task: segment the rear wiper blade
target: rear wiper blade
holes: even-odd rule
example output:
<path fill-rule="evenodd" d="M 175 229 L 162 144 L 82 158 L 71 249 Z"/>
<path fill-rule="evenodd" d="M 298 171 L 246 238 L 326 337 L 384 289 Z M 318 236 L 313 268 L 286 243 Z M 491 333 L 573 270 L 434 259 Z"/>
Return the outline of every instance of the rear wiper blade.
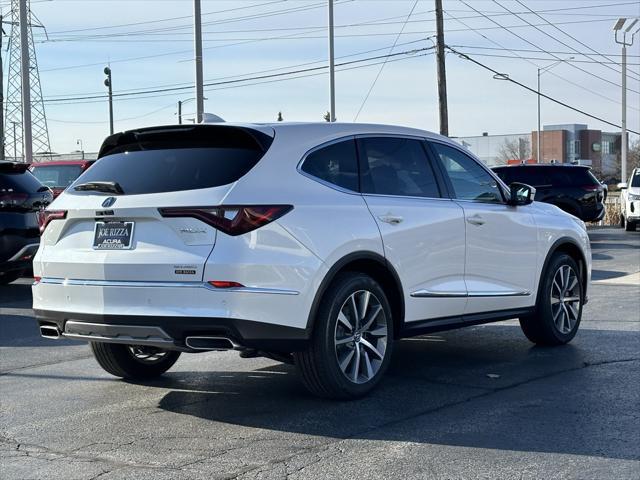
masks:
<path fill-rule="evenodd" d="M 124 190 L 122 188 L 117 182 L 107 181 L 93 181 L 80 184 L 74 187 L 74 190 L 79 191 L 95 191 L 118 194 L 124 194 Z"/>

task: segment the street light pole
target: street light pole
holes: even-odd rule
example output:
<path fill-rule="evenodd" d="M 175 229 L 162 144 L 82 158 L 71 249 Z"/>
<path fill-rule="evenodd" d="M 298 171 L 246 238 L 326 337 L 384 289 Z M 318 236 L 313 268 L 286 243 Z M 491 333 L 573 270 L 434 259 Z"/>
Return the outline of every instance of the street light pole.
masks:
<path fill-rule="evenodd" d="M 540 87 L 541 85 L 540 78 L 542 74 L 549 71 L 553 68 L 562 63 L 566 62 L 575 58 L 576 57 L 572 56 L 565 59 L 559 60 L 543 68 L 537 68 L 537 123 L 536 162 L 540 163 L 542 158 L 541 153 L 541 94 Z"/>
<path fill-rule="evenodd" d="M 615 38 L 616 43 L 622 45 L 622 90 L 621 137 L 621 181 L 625 182 L 627 178 L 627 158 L 628 154 L 627 133 L 626 105 L 627 101 L 627 89 L 626 85 L 627 81 L 627 70 L 626 47 L 633 45 L 635 35 L 640 31 L 640 27 L 631 34 L 631 39 L 627 40 L 627 36 L 637 23 L 638 19 L 632 20 L 628 26 L 623 31 L 623 27 L 628 19 L 620 17 L 614 26 Z M 622 30 L 622 39 L 620 41 L 617 34 Z"/>
<path fill-rule="evenodd" d="M 334 27 L 333 0 L 329 0 L 328 7 L 328 30 L 329 52 L 329 65 L 330 87 L 330 122 L 336 122 L 335 107 L 335 76 L 334 41 Z"/>
<path fill-rule="evenodd" d="M 182 101 L 178 101 L 178 112 L 177 110 L 178 116 L 178 124 L 182 124 Z"/>
<path fill-rule="evenodd" d="M 195 76 L 196 116 L 196 123 L 200 123 L 203 121 L 204 107 L 203 78 L 203 67 L 202 63 L 203 59 L 202 48 L 201 6 L 201 0 L 194 0 L 194 38 L 195 60 Z"/>
<path fill-rule="evenodd" d="M 112 74 L 109 66 L 104 68 L 104 74 L 108 76 L 104 81 L 104 83 L 108 88 L 109 117 L 110 131 L 110 135 L 114 135 L 113 103 L 112 80 Z"/>

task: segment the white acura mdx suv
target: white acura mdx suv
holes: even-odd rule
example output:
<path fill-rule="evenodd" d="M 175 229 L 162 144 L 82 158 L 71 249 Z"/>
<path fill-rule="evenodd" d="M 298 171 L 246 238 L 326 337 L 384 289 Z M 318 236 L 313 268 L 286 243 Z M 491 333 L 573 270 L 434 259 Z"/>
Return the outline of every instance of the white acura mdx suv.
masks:
<path fill-rule="evenodd" d="M 307 388 L 316 395 L 335 398 L 352 398 L 364 395 L 379 382 L 390 362 L 395 339 L 518 317 L 526 337 L 537 344 L 556 345 L 570 342 L 579 327 L 591 271 L 591 252 L 584 223 L 554 206 L 532 202 L 535 190 L 525 184 L 506 185 L 459 144 L 433 133 L 394 126 L 328 123 L 312 124 L 206 124 L 145 128 L 112 135 L 102 144 L 98 161 L 41 214 L 42 241 L 34 261 L 33 305 L 43 337 L 88 340 L 99 364 L 110 374 L 131 379 L 144 379 L 162 374 L 174 364 L 180 353 L 235 349 L 244 357 L 265 356 L 295 364 Z"/>

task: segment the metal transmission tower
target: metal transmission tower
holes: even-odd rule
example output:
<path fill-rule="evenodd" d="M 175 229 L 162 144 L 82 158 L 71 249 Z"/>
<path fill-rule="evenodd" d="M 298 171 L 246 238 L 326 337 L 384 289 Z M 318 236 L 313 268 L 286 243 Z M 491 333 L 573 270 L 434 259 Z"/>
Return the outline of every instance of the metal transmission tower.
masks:
<path fill-rule="evenodd" d="M 38 154 L 46 152 L 50 154 L 50 144 L 44 104 L 42 94 L 32 29 L 36 27 L 45 28 L 30 10 L 30 0 L 12 0 L 10 18 L 11 31 L 8 45 L 9 55 L 9 61 L 7 71 L 7 94 L 5 98 L 5 117 L 5 151 L 7 157 L 13 156 L 26 160 L 25 155 L 31 152 Z M 28 56 L 30 104 L 32 136 L 32 149 L 24 144 L 25 137 L 24 133 L 23 114 L 22 67 L 26 62 L 22 62 L 22 45 L 20 27 L 20 6 L 22 2 L 26 2 L 27 46 Z M 7 128 L 11 124 L 15 128 Z"/>

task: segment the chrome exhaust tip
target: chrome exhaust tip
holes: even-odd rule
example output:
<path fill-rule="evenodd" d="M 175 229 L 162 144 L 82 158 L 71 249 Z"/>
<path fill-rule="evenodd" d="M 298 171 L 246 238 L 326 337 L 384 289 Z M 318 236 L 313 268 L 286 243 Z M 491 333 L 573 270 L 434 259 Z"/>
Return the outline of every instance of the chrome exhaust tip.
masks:
<path fill-rule="evenodd" d="M 238 349 L 242 348 L 227 337 L 201 336 L 190 336 L 185 338 L 185 345 L 191 349 L 196 350 L 228 350 Z"/>
<path fill-rule="evenodd" d="M 53 339 L 58 339 L 61 337 L 61 333 L 57 326 L 49 325 L 41 325 L 40 328 L 40 333 L 42 337 Z"/>

